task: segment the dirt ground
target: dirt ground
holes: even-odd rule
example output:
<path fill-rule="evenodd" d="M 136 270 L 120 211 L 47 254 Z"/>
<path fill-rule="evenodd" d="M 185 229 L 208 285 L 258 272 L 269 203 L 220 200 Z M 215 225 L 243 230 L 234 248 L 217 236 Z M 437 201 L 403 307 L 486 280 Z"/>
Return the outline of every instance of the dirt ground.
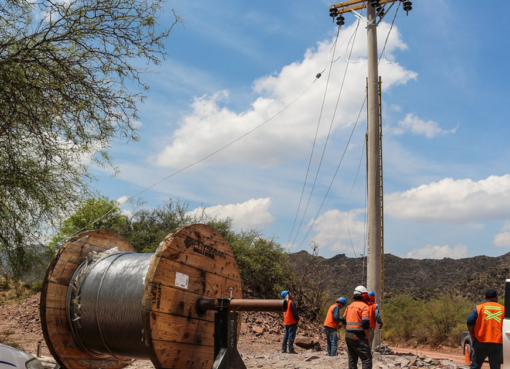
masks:
<path fill-rule="evenodd" d="M 278 315 L 267 313 L 244 313 L 242 329 L 238 344 L 238 350 L 247 368 L 317 369 L 348 368 L 347 354 L 343 338 L 339 344 L 339 355 L 335 357 L 328 357 L 325 349 L 326 343 L 320 327 L 305 325 L 298 329 L 298 337 L 315 343 L 314 348 L 306 349 L 296 346 L 297 355 L 281 353 L 281 342 L 283 334 L 283 326 Z M 0 342 L 20 348 L 35 355 L 40 341 L 41 356 L 50 357 L 49 352 L 43 338 L 40 322 L 39 311 L 39 301 L 40 295 L 36 294 L 21 302 L 0 304 Z M 457 368 L 463 364 L 462 349 L 457 350 L 427 351 L 414 349 L 398 348 L 395 355 L 386 355 L 374 354 L 373 369 L 411 368 L 413 363 L 417 366 L 432 368 Z M 154 367 L 150 361 L 142 361 L 138 360 L 129 365 L 128 369 L 149 369 Z"/>

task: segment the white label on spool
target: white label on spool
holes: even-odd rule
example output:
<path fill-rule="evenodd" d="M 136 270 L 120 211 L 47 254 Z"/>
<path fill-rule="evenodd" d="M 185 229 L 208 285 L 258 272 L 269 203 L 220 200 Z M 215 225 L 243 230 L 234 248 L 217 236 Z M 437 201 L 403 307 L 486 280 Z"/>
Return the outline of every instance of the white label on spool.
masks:
<path fill-rule="evenodd" d="M 175 286 L 180 287 L 186 289 L 188 288 L 189 276 L 178 272 L 176 272 L 175 282 Z"/>

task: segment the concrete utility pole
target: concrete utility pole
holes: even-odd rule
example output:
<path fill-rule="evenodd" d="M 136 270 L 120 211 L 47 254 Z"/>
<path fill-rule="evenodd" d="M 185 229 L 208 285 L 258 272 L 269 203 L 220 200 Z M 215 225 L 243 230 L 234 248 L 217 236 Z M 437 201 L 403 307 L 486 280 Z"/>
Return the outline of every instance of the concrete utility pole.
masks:
<path fill-rule="evenodd" d="M 379 108 L 380 104 L 379 97 L 377 41 L 377 17 L 384 17 L 385 13 L 392 7 L 394 2 L 402 2 L 404 11 L 409 12 L 412 8 L 412 3 L 408 0 L 350 0 L 330 6 L 330 16 L 337 19 L 337 26 L 342 26 L 345 20 L 342 14 L 353 12 L 361 19 L 361 15 L 357 11 L 367 8 L 367 44 L 368 72 L 367 105 L 368 109 L 367 118 L 367 176 L 368 196 L 367 200 L 368 224 L 368 243 L 367 288 L 375 293 L 377 303 L 382 310 L 382 258 L 383 236 L 382 223 L 383 219 L 382 208 L 382 180 L 381 176 L 382 168 L 381 134 Z M 381 332 L 378 328 L 374 333 L 374 348 L 381 344 Z"/>
<path fill-rule="evenodd" d="M 367 100 L 368 114 L 367 118 L 368 124 L 367 176 L 368 188 L 368 196 L 367 200 L 368 210 L 368 245 L 367 288 L 375 292 L 376 298 L 376 302 L 381 306 L 381 296 L 382 273 L 381 269 L 382 257 L 382 248 L 381 225 L 382 221 L 381 204 L 381 180 L 380 176 L 381 170 L 380 150 L 379 111 L 379 99 L 377 39 L 376 11 L 375 7 L 369 5 L 367 8 L 367 21 L 368 85 Z M 380 345 L 380 330 L 377 330 L 374 339 L 374 346 Z"/>

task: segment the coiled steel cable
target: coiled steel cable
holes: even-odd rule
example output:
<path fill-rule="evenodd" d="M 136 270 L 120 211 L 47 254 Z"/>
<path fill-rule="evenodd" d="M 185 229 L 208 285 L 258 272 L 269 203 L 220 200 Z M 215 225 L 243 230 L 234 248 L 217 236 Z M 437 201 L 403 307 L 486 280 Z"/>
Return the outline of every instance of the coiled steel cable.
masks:
<path fill-rule="evenodd" d="M 103 357 L 112 356 L 118 359 L 134 358 L 139 359 L 150 359 L 144 343 L 142 312 L 142 302 L 145 280 L 153 254 L 141 254 L 126 252 L 118 252 L 97 258 L 96 262 L 90 258 L 84 261 L 76 271 L 69 285 L 66 310 L 67 316 L 75 346 L 96 357 Z"/>

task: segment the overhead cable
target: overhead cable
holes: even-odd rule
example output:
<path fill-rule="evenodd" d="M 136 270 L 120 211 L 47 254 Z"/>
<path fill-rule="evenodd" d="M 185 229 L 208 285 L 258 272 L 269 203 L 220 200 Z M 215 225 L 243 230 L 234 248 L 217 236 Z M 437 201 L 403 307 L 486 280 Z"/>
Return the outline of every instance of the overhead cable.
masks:
<path fill-rule="evenodd" d="M 309 227 L 307 232 L 305 236 L 299 245 L 298 249 L 300 248 L 306 239 L 312 228 L 323 206 L 331 188 L 333 182 L 339 169 L 339 167 L 342 161 L 351 138 L 354 131 L 354 129 L 353 130 L 344 151 L 332 180 L 319 209 L 316 215 L 313 219 L 312 223 Z M 393 28 L 394 23 L 400 7 L 400 3 L 397 8 L 389 31 L 386 37 L 383 49 L 379 58 L 379 63 L 385 50 L 388 40 Z M 366 102 L 366 97 L 365 97 L 359 114 L 354 128 L 355 128 L 358 123 L 361 113 Z M 301 223 L 298 230 L 301 228 L 305 214 L 303 216 Z M 293 245 L 297 237 L 296 233 L 296 237 L 293 241 Z M 313 192 L 313 187 L 311 192 L 310 197 Z M 358 19 L 358 26 L 360 21 Z M 338 107 L 338 101 L 337 104 Z M 336 108 L 335 111 L 336 114 Z"/>
<path fill-rule="evenodd" d="M 338 27 L 337 35 L 333 47 L 332 53 L 332 57 L 328 71 L 328 75 L 325 88 L 318 120 L 311 152 L 303 185 L 297 209 L 287 243 L 289 244 L 293 233 L 298 215 L 300 210 L 303 197 L 305 189 L 307 182 L 308 176 L 312 161 L 315 147 L 317 140 L 322 115 L 329 84 L 334 56 L 340 30 L 340 27 Z"/>
<path fill-rule="evenodd" d="M 328 144 L 332 129 L 333 123 L 335 119 L 338 108 L 339 103 L 342 93 L 348 70 L 349 64 L 347 62 L 342 81 L 338 95 L 335 107 L 331 120 L 328 133 L 326 139 L 321 156 L 314 180 L 308 199 L 307 203 L 300 222 L 298 229 L 292 243 L 294 245 L 297 238 L 307 212 L 315 187 L 322 165 L 322 164 Z M 354 37 L 349 55 L 349 59 L 352 53 L 354 47 L 355 39 Z M 359 20 L 355 29 L 354 33 L 357 34 L 359 27 Z"/>
<path fill-rule="evenodd" d="M 286 106 L 269 118 L 263 122 L 239 137 L 227 144 L 209 154 L 202 158 L 182 168 L 163 178 L 142 190 L 127 199 L 126 199 L 124 203 L 119 205 L 119 208 L 130 200 L 136 197 L 166 180 L 198 164 L 204 161 L 220 152 L 249 135 L 269 122 L 282 113 L 290 107 L 295 103 L 304 95 L 305 95 L 312 86 L 320 77 L 319 73 L 308 87 L 298 96 L 291 102 Z M 84 229 L 87 229 L 95 223 L 99 221 L 107 216 L 117 208 L 117 206 L 113 206 L 112 208 L 103 215 L 93 221 L 85 227 L 81 229 L 76 231 L 71 237 L 78 233 Z"/>
<path fill-rule="evenodd" d="M 307 232 L 303 239 L 299 245 L 298 249 L 300 248 L 308 235 L 320 213 L 321 210 L 327 198 L 340 167 L 353 135 L 355 130 L 357 126 L 365 104 L 366 96 L 357 118 L 345 147 L 332 179 L 331 178 L 330 184 L 321 204 L 310 226 L 309 227 Z"/>

